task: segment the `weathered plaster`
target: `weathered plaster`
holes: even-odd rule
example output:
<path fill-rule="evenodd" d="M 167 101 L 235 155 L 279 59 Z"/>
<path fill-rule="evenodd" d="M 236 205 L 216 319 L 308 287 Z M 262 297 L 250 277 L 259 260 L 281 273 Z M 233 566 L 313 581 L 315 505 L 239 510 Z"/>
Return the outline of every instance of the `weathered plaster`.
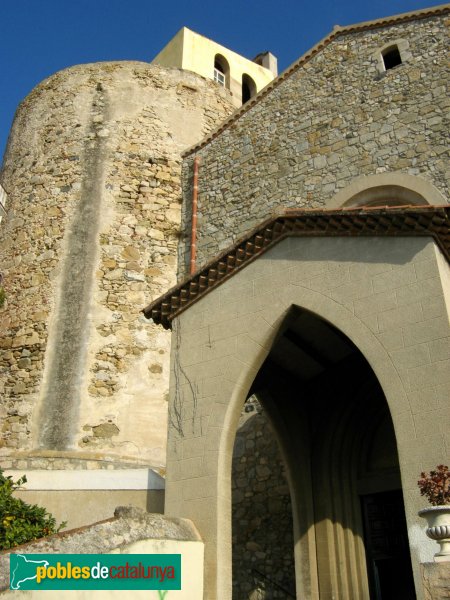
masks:
<path fill-rule="evenodd" d="M 174 282 L 181 209 L 180 153 L 233 110 L 227 91 L 192 73 L 135 62 L 118 62 L 76 66 L 60 72 L 41 83 L 20 105 L 11 133 L 1 178 L 8 191 L 8 218 L 2 221 L 0 251 L 7 302 L 0 310 L 0 377 L 2 433 L 1 452 L 4 466 L 21 469 L 69 467 L 77 453 L 81 460 L 91 457 L 90 466 L 121 467 L 124 462 L 163 468 L 165 460 L 170 335 L 146 324 L 139 313 L 148 293 L 156 297 Z"/>

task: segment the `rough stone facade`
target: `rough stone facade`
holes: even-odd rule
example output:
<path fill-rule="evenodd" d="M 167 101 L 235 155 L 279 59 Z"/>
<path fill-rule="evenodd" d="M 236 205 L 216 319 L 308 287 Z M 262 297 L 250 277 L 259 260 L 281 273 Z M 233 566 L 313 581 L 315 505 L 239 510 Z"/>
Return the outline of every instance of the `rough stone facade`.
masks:
<path fill-rule="evenodd" d="M 165 464 L 169 335 L 145 323 L 139 313 L 149 294 L 155 298 L 175 281 L 176 249 L 180 233 L 180 152 L 197 141 L 233 110 L 226 90 L 189 72 L 134 62 L 82 65 L 62 71 L 39 84 L 19 107 L 11 133 L 2 171 L 2 183 L 8 193 L 8 214 L 1 224 L 0 257 L 6 300 L 0 311 L 0 409 L 3 467 L 32 468 L 34 455 L 37 468 L 70 468 L 70 460 L 89 459 L 89 468 L 98 468 L 105 459 L 120 466 L 139 463 L 159 467 Z"/>
<path fill-rule="evenodd" d="M 198 266 L 202 265 L 249 230 L 282 208 L 317 208 L 329 205 L 334 196 L 362 176 L 389 173 L 415 175 L 431 184 L 444 196 L 448 198 L 448 145 L 447 140 L 449 107 L 447 54 L 449 17 L 445 14 L 431 17 L 334 33 L 328 43 L 309 52 L 295 69 L 270 86 L 271 90 L 221 129 L 220 133 L 195 149 L 195 155 L 200 157 L 198 220 Z M 397 43 L 402 54 L 402 64 L 388 71 L 380 70 L 381 50 L 391 43 Z M 185 199 L 183 217 L 183 228 L 190 222 L 189 202 L 194 151 L 187 156 L 184 165 Z M 185 244 L 180 246 L 180 275 L 186 274 L 189 246 Z"/>
<path fill-rule="evenodd" d="M 2 222 L 0 246 L 6 301 L 0 312 L 2 390 L 5 400 L 0 407 L 6 465 L 18 468 L 105 468 L 164 464 L 169 336 L 139 317 L 140 308 L 173 284 L 179 240 L 179 275 L 186 274 L 189 241 L 192 164 L 195 155 L 201 158 L 198 236 L 200 265 L 273 213 L 283 207 L 328 207 L 361 177 L 377 176 L 412 177 L 429 185 L 442 203 L 448 198 L 447 141 L 447 13 L 336 32 L 207 141 L 188 153 L 184 165 L 184 207 L 181 223 L 180 154 L 232 111 L 226 92 L 194 75 L 137 63 L 91 65 L 63 71 L 40 85 L 18 111 L 1 180 L 8 192 L 8 218 Z M 231 596 L 231 450 L 241 408 L 288 310 L 294 305 L 316 313 L 349 336 L 373 364 L 392 412 L 400 455 L 404 495 L 417 588 L 420 575 L 418 565 L 433 555 L 416 515 L 419 505 L 416 474 L 447 456 L 448 388 L 448 266 L 431 240 L 286 240 L 175 319 L 172 405 L 178 422 L 171 424 L 167 511 L 194 519 L 206 543 L 206 598 Z M 327 486 L 323 506 L 315 506 L 309 469 L 295 469 L 293 514 L 307 526 L 294 545 L 298 596 L 368 598 L 368 578 L 355 574 L 366 565 L 360 523 L 349 529 L 345 508 L 334 509 L 344 496 L 334 481 Z M 262 523 L 262 495 L 278 494 L 271 508 L 283 514 L 283 532 L 288 530 L 289 506 L 279 458 L 267 463 L 251 449 L 256 440 L 273 458 L 274 446 L 266 425 L 255 415 L 255 430 L 238 431 L 235 458 L 235 565 L 252 567 L 259 560 L 262 573 L 279 567 L 285 588 L 293 554 L 286 558 L 263 551 L 259 535 L 267 537 L 268 521 L 243 548 L 239 534 Z M 381 50 L 394 42 L 402 50 L 402 64 L 386 72 L 380 69 Z M 321 514 L 337 516 L 327 532 Z M 308 456 L 295 448 L 290 459 Z M 340 580 L 342 564 L 347 566 L 346 578 Z"/>
<path fill-rule="evenodd" d="M 279 451 L 277 440 L 267 417 L 256 397 L 252 397 L 245 405 L 240 421 L 235 443 L 233 457 L 232 484 L 233 519 L 233 598 L 240 600 L 244 598 L 261 598 L 286 599 L 290 595 L 295 598 L 295 567 L 293 557 L 293 531 L 292 514 L 289 489 L 285 474 L 285 467 Z"/>
<path fill-rule="evenodd" d="M 450 582 L 450 562 L 443 562 L 439 563 L 424 563 L 422 566 L 422 573 L 424 585 L 425 600 L 445 600 L 449 598 Z"/>

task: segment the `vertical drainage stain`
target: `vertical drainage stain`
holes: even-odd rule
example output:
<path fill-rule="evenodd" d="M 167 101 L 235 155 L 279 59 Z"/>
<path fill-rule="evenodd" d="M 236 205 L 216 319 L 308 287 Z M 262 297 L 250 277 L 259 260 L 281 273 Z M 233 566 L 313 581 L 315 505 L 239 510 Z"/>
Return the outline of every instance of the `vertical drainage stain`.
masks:
<path fill-rule="evenodd" d="M 61 286 L 52 339 L 48 338 L 52 349 L 51 362 L 48 366 L 47 382 L 41 406 L 40 419 L 41 420 L 39 446 L 46 449 L 59 450 L 67 449 L 73 442 L 80 402 L 80 394 L 86 360 L 89 331 L 88 321 L 97 251 L 97 240 L 101 207 L 103 176 L 105 161 L 107 131 L 100 129 L 107 108 L 101 84 L 97 85 L 92 107 L 90 133 L 96 136 L 86 140 L 84 151 L 84 174 L 81 184 L 81 197 L 69 227 L 67 248 L 63 263 Z"/>

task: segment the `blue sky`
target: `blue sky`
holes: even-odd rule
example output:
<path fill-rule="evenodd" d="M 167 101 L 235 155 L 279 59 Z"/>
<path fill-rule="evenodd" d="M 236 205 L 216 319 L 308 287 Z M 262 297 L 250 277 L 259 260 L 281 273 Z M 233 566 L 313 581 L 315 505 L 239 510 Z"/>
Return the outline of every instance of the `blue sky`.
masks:
<path fill-rule="evenodd" d="M 249 58 L 263 51 L 269 50 L 278 57 L 280 71 L 285 69 L 297 58 L 329 32 L 335 24 L 345 25 L 436 5 L 436 1 L 418 0 L 316 0 L 230 0 L 226 2 L 143 0 L 5 0 L 0 0 L 0 156 L 2 156 L 15 110 L 19 102 L 42 80 L 58 70 L 76 64 L 109 60 L 135 60 L 150 61 L 182 26 L 186 26 Z"/>

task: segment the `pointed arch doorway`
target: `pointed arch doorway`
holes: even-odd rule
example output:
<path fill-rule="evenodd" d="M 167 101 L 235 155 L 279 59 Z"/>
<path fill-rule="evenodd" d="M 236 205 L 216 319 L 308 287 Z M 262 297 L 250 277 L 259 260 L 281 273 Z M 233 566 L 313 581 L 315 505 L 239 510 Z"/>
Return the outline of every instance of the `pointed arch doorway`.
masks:
<path fill-rule="evenodd" d="M 317 316 L 310 325 L 325 324 L 328 329 L 326 348 L 333 349 L 331 364 L 322 368 L 322 380 L 331 380 L 334 363 L 340 363 L 341 387 L 331 386 L 328 397 L 291 402 L 286 409 L 317 404 L 316 426 L 319 433 L 331 432 L 331 439 L 319 446 L 332 463 L 326 472 L 310 460 L 310 470 L 322 486 L 314 482 L 300 462 L 287 470 L 293 503 L 296 597 L 314 600 L 335 596 L 346 600 L 353 597 L 346 587 L 365 572 L 364 595 L 369 593 L 368 563 L 376 557 L 366 557 L 366 536 L 360 502 L 363 495 L 381 494 L 374 471 L 385 471 L 376 440 L 382 438 L 382 421 L 366 420 L 361 406 L 381 407 L 391 430 L 393 420 L 408 528 L 409 546 L 418 598 L 424 598 L 420 564 L 432 560 L 433 548 L 422 534 L 423 526 L 416 512 L 424 506 L 415 484 L 422 468 L 445 461 L 444 433 L 435 429 L 444 423 L 439 402 L 449 390 L 448 368 L 440 353 L 424 354 L 424 349 L 449 335 L 447 281 L 448 242 L 440 233 L 447 213 L 446 209 L 379 209 L 344 213 L 332 211 L 315 215 L 294 213 L 273 219 L 190 278 L 147 307 L 145 313 L 157 322 L 174 328 L 173 367 L 175 384 L 171 390 L 165 514 L 193 520 L 205 542 L 205 600 L 232 600 L 232 513 L 231 490 L 232 457 L 239 417 L 245 402 L 269 367 L 279 340 L 300 332 L 299 353 L 307 331 L 306 324 L 283 326 L 293 306 Z M 296 423 L 294 434 L 282 437 L 300 447 L 311 431 L 300 429 L 312 419 L 285 420 L 287 428 Z M 345 359 L 332 344 L 343 334 L 349 354 L 357 350 L 347 378 L 342 376 Z M 285 404 L 278 364 L 273 377 L 279 384 L 275 391 L 268 389 L 265 406 Z M 351 387 L 365 369 L 376 388 Z M 296 397 L 305 383 L 295 370 Z M 288 367 L 293 345 L 290 352 L 282 352 L 282 366 Z M 335 469 L 339 455 L 344 466 L 352 459 L 346 471 Z M 350 488 L 352 502 L 340 502 Z M 386 227 L 384 235 L 375 235 L 375 228 Z M 427 422 L 420 422 L 426 401 Z M 369 490 L 360 488 L 365 481 L 374 485 Z M 364 454 L 364 441 L 373 440 Z M 314 505 L 308 498 L 307 489 L 314 497 Z M 305 358 L 302 368 L 313 363 Z M 329 444 L 340 437 L 341 444 Z M 359 413 L 360 421 L 350 419 Z"/>
<path fill-rule="evenodd" d="M 248 396 L 258 400 L 268 421 L 263 440 L 251 433 L 251 418 L 245 420 L 246 433 L 238 428 L 237 441 L 241 464 L 252 465 L 252 457 L 257 456 L 265 466 L 264 477 L 258 477 L 257 467 L 248 469 L 246 483 L 233 507 L 234 528 L 240 522 L 235 516 L 238 510 L 243 523 L 261 523 L 269 529 L 265 534 L 256 527 L 233 529 L 233 600 L 242 600 L 242 590 L 246 588 L 246 599 L 292 597 L 292 590 L 296 590 L 297 597 L 324 600 L 339 598 L 365 600 L 416 599 L 409 550 L 396 440 L 390 412 L 379 382 L 360 350 L 338 329 L 310 311 L 293 306 L 284 321 L 268 355 L 254 381 Z M 285 499 L 282 485 L 276 504 L 273 491 L 279 480 L 280 458 L 285 468 L 290 497 Z M 273 507 L 281 505 L 292 511 L 293 539 L 284 531 L 287 517 L 274 514 Z M 270 431 L 277 441 L 279 454 L 266 442 Z M 242 450 L 242 436 L 255 440 L 247 447 L 248 457 Z M 295 566 L 289 577 L 289 565 Z M 291 562 L 285 557 L 296 555 Z"/>

